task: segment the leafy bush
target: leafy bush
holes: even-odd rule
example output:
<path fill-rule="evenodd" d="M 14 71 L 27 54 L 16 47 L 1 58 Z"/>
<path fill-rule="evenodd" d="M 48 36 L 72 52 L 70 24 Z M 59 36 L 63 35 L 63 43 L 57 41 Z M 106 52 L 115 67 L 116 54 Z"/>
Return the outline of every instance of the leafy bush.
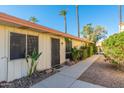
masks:
<path fill-rule="evenodd" d="M 84 59 L 88 57 L 88 48 L 86 47 L 83 52 L 83 57 Z"/>
<path fill-rule="evenodd" d="M 87 47 L 83 46 L 81 46 L 79 50 L 80 50 L 80 58 L 83 59 L 87 58 L 88 56 L 88 54 Z"/>
<path fill-rule="evenodd" d="M 72 55 L 72 60 L 76 62 L 78 61 L 80 56 L 80 53 L 79 48 L 78 50 L 75 46 L 74 49 L 73 47 L 71 51 Z"/>
<path fill-rule="evenodd" d="M 71 52 L 72 56 L 72 60 L 78 62 L 76 61 L 81 60 L 91 56 L 96 53 L 93 51 L 96 51 L 96 47 L 95 44 L 91 44 L 88 46 L 81 46 L 79 49 L 75 47 L 71 49 L 73 50 Z"/>
<path fill-rule="evenodd" d="M 120 68 L 124 67 L 124 32 L 120 32 L 122 33 L 115 34 L 111 36 L 102 43 L 103 47 L 103 50 L 106 56 L 112 60 L 113 60 L 113 62 L 117 64 L 119 68 Z"/>
<path fill-rule="evenodd" d="M 90 55 L 91 57 L 94 53 L 93 46 L 90 46 Z"/>
<path fill-rule="evenodd" d="M 84 59 L 91 56 L 96 53 L 96 48 L 95 44 L 91 44 L 88 46 L 81 46 L 80 49 L 80 54 L 82 58 L 83 59 Z"/>

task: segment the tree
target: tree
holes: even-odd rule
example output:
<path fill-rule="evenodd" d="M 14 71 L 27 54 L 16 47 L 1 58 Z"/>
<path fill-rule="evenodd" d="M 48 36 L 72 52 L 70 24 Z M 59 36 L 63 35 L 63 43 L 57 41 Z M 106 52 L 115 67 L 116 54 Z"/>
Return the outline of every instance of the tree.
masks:
<path fill-rule="evenodd" d="M 122 19 L 122 7 L 123 6 L 119 5 L 119 22 L 120 26 L 119 31 L 121 31 L 121 27 Z"/>
<path fill-rule="evenodd" d="M 66 17 L 67 11 L 65 10 L 61 10 L 59 15 L 63 16 L 64 18 L 64 23 L 65 29 L 65 33 L 67 33 L 67 26 Z"/>
<path fill-rule="evenodd" d="M 80 33 L 84 35 L 82 36 L 89 40 L 96 43 L 97 41 L 101 39 L 106 37 L 107 32 L 104 27 L 103 27 L 99 25 L 98 25 L 94 27 L 93 28 L 92 24 L 88 24 L 83 27 L 83 31 Z"/>
<path fill-rule="evenodd" d="M 32 15 L 29 19 L 29 21 L 34 23 L 38 22 L 37 18 L 33 16 Z"/>
<path fill-rule="evenodd" d="M 80 37 L 80 28 L 79 19 L 78 6 L 77 4 L 76 7 L 76 16 L 78 29 L 78 37 Z"/>
<path fill-rule="evenodd" d="M 88 24 L 83 27 L 83 31 L 80 33 L 84 36 L 83 37 L 88 39 L 91 40 L 91 36 L 93 32 L 93 29 L 92 24 Z"/>

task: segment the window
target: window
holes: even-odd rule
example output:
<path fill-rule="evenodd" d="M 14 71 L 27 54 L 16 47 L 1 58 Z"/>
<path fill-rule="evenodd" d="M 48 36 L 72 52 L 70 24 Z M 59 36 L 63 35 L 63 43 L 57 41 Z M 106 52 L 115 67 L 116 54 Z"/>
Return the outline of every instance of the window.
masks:
<path fill-rule="evenodd" d="M 25 58 L 26 42 L 26 35 L 22 34 L 14 33 L 10 33 L 10 57 L 11 61 L 13 59 Z"/>
<path fill-rule="evenodd" d="M 72 41 L 66 41 L 66 58 L 70 58 L 71 60 L 71 53 L 72 45 Z"/>
<path fill-rule="evenodd" d="M 37 53 L 38 51 L 38 36 L 36 36 L 28 35 L 27 38 L 27 55 L 31 55 L 34 49 L 35 49 Z"/>

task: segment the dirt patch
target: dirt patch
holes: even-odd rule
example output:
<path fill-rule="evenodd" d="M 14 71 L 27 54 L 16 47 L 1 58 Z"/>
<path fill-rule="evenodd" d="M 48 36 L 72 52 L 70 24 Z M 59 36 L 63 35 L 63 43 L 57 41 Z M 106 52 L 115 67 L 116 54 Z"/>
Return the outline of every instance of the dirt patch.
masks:
<path fill-rule="evenodd" d="M 108 62 L 105 62 L 104 60 L 104 56 L 101 56 L 98 60 L 89 67 L 78 79 L 79 80 L 85 81 L 88 82 L 99 85 L 106 87 L 113 88 L 124 88 L 124 72 L 120 71 L 114 66 Z"/>

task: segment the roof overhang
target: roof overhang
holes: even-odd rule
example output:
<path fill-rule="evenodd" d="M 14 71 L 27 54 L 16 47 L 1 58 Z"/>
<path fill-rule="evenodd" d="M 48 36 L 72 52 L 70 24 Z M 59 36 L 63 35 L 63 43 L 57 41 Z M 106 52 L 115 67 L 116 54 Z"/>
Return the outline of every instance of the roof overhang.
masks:
<path fill-rule="evenodd" d="M 4 13 L 0 13 L 0 24 L 1 24 L 17 27 L 23 29 L 29 29 L 40 32 L 45 33 L 49 33 L 55 35 L 64 37 L 68 38 L 73 39 L 84 42 L 92 43 L 94 42 L 91 42 L 85 39 L 82 39 L 72 35 L 63 33 L 63 32 L 58 31 L 44 26 L 30 22 L 16 17 L 8 15 Z"/>

